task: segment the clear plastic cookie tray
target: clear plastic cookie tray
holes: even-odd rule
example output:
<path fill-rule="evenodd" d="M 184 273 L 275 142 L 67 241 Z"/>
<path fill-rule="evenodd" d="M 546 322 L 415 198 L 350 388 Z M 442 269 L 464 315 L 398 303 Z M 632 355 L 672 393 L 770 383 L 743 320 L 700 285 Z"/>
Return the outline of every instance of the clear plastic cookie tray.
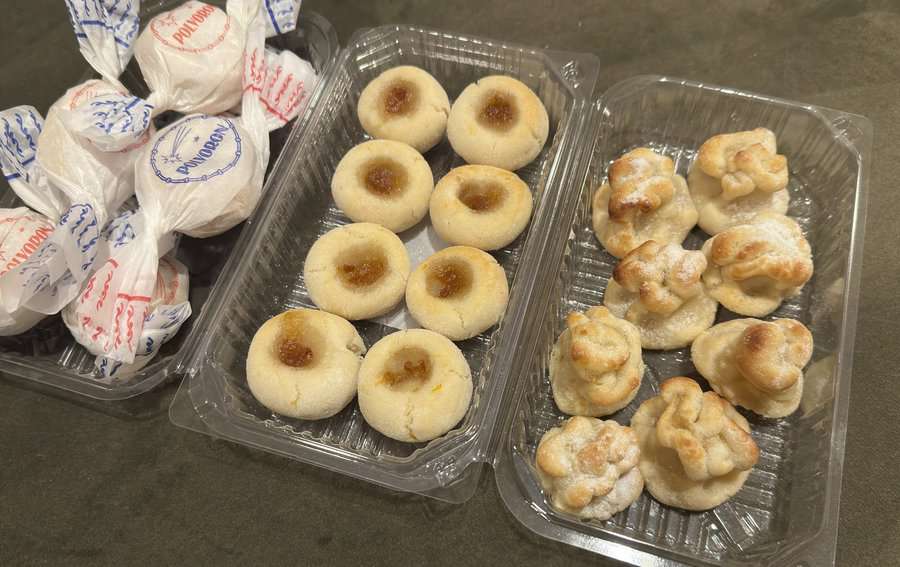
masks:
<path fill-rule="evenodd" d="M 202 319 L 205 338 L 178 394 L 171 416 L 179 424 L 360 477 L 399 490 L 424 493 L 459 502 L 472 494 L 481 467 L 470 465 L 488 460 L 492 430 L 500 410 L 506 382 L 519 345 L 534 272 L 544 244 L 544 233 L 534 230 L 534 224 L 559 193 L 588 122 L 590 97 L 596 76 L 596 60 L 591 56 L 546 52 L 402 26 L 389 26 L 358 33 L 343 51 L 306 131 L 286 152 L 268 187 L 277 194 L 251 231 L 239 243 L 235 260 L 225 268 L 232 278 L 210 298 L 220 308 Z M 512 244 L 493 254 L 506 272 L 510 286 L 510 304 L 499 325 L 474 338 L 458 343 L 472 369 L 474 388 L 473 401 L 464 419 L 452 432 L 427 444 L 406 444 L 385 438 L 365 423 L 355 401 L 333 418 L 313 422 L 279 417 L 256 401 L 248 390 L 245 373 L 246 353 L 255 331 L 269 318 L 295 306 L 315 307 L 307 295 L 302 273 L 306 252 L 317 238 L 332 228 L 351 222 L 334 204 L 329 184 L 338 161 L 350 148 L 368 139 L 357 118 L 356 103 L 364 86 L 385 69 L 408 63 L 428 70 L 454 99 L 468 84 L 481 77 L 498 73 L 516 77 L 534 90 L 548 109 L 550 128 L 549 140 L 536 160 L 517 172 L 533 191 L 535 216 L 529 229 Z M 441 244 L 426 220 L 401 234 L 414 266 Z M 355 325 L 368 347 L 386 335 L 413 324 L 401 310 L 391 316 Z M 425 155 L 436 180 L 463 162 L 444 140 Z M 177 409 L 184 402 L 187 411 Z"/>
<path fill-rule="evenodd" d="M 41 383 L 100 400 L 119 400 L 133 397 L 153 389 L 170 378 L 180 374 L 188 358 L 196 333 L 194 323 L 206 308 L 206 300 L 244 227 L 244 223 L 221 235 L 205 239 L 181 238 L 176 256 L 188 267 L 190 275 L 190 300 L 194 314 L 175 337 L 164 345 L 159 354 L 145 367 L 131 376 L 111 381 L 98 379 L 94 366 L 94 357 L 73 339 L 58 314 L 47 318 L 30 331 L 18 336 L 0 338 L 0 372 L 22 379 Z M 318 14 L 304 11 L 295 30 L 270 39 L 270 43 L 280 49 L 289 49 L 311 62 L 319 75 L 326 74 L 338 51 L 337 36 L 330 23 Z M 289 137 L 299 135 L 321 91 L 324 81 L 320 81 L 318 88 L 311 94 L 309 110 L 291 125 L 271 133 L 271 153 L 273 164 Z M 154 15 L 180 5 L 180 0 L 157 0 L 142 3 L 141 22 L 145 25 Z M 122 78 L 124 84 L 138 96 L 146 96 L 148 91 L 140 76 L 136 63 L 132 61 Z M 6 186 L 0 195 L 0 207 L 20 206 L 20 202 L 14 192 Z M 206 0 L 224 8 L 225 0 Z M 174 113 L 161 116 L 162 120 L 175 118 Z"/>
<path fill-rule="evenodd" d="M 210 300 L 217 308 L 203 313 L 197 324 L 200 340 L 169 414 L 177 425 L 355 476 L 391 488 L 460 503 L 472 495 L 484 463 L 493 465 L 499 490 L 508 508 L 521 523 L 538 534 L 634 564 L 739 564 L 820 565 L 833 563 L 857 301 L 871 127 L 866 118 L 748 93 L 660 77 L 641 77 L 620 83 L 598 98 L 593 91 L 599 65 L 592 56 L 531 49 L 406 26 L 389 26 L 357 33 L 341 55 L 305 132 L 291 141 L 269 182 L 272 197 L 240 240 Z M 672 157 L 683 175 L 699 145 L 711 135 L 759 126 L 774 130 L 791 169 L 792 208 L 813 248 L 817 271 L 800 296 L 788 302 L 775 314 L 797 317 L 813 330 L 816 346 L 800 411 L 786 420 L 762 420 L 748 415 L 762 457 L 741 492 L 724 505 L 705 513 L 685 513 L 661 505 L 645 494 L 626 511 L 605 522 L 583 522 L 553 511 L 541 490 L 534 469 L 534 452 L 541 435 L 564 418 L 551 399 L 547 369 L 549 354 L 567 312 L 599 304 L 614 263 L 598 244 L 590 228 L 590 200 L 609 163 L 626 150 L 645 144 Z M 468 414 L 452 432 L 425 445 L 392 442 L 367 426 L 354 402 L 330 420 L 302 421 L 277 416 L 257 402 L 248 390 L 245 373 L 246 353 L 255 330 L 270 317 L 296 306 L 312 307 L 301 276 L 306 252 L 318 236 L 348 221 L 333 204 L 328 183 L 344 152 L 367 138 L 356 117 L 356 103 L 363 87 L 383 70 L 401 64 L 419 65 L 433 74 L 454 99 L 468 83 L 486 74 L 512 74 L 535 90 L 549 111 L 552 135 L 539 159 L 519 172 L 535 193 L 535 212 L 526 234 L 497 255 L 511 282 L 510 306 L 499 326 L 460 345 L 473 370 L 475 393 Z M 626 424 L 639 403 L 652 395 L 661 380 L 679 373 L 697 377 L 686 350 L 643 354 L 648 368 L 638 399 L 611 418 Z M 395 313 L 394 317 L 356 324 L 367 346 L 410 321 Z M 426 155 L 436 179 L 461 162 L 445 141 Z M 401 235 L 417 262 L 417 251 L 434 249 L 424 224 Z M 686 244 L 698 248 L 704 236 L 696 229 Z"/>
<path fill-rule="evenodd" d="M 582 183 L 572 183 L 558 210 L 537 229 L 551 232 L 540 273 L 554 275 L 537 281 L 525 335 L 530 338 L 522 365 L 510 369 L 518 379 L 495 463 L 496 480 L 504 502 L 519 521 L 541 535 L 635 564 L 833 565 L 858 295 L 871 126 L 865 118 L 820 108 L 712 86 L 661 77 L 640 77 L 617 84 L 603 95 L 597 106 Z M 815 350 L 807 370 L 801 407 L 792 417 L 770 421 L 745 411 L 761 455 L 742 490 L 729 501 L 706 513 L 688 513 L 658 503 L 645 491 L 639 500 L 607 522 L 585 522 L 554 511 L 541 491 L 533 466 L 536 447 L 543 433 L 566 418 L 553 403 L 548 376 L 549 354 L 568 312 L 602 304 L 603 292 L 616 260 L 601 248 L 591 229 L 591 197 L 611 161 L 637 146 L 647 146 L 674 159 L 678 172 L 684 176 L 697 149 L 711 135 L 763 126 L 776 132 L 779 152 L 789 157 L 791 206 L 788 214 L 798 219 L 812 247 L 816 273 L 801 293 L 771 315 L 801 319 L 814 334 Z M 636 400 L 611 418 L 626 425 L 639 404 L 656 393 L 660 382 L 670 376 L 685 375 L 701 379 L 691 364 L 689 348 L 675 351 L 643 351 L 647 370 Z M 696 227 L 684 247 L 699 248 L 706 236 Z M 716 322 L 736 317 L 720 307 Z"/>

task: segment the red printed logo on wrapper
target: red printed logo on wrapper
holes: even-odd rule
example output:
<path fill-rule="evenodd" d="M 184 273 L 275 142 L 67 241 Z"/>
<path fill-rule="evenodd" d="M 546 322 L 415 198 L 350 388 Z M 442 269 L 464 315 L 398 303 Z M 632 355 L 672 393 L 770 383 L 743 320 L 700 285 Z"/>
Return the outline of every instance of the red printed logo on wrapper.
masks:
<path fill-rule="evenodd" d="M 70 94 L 68 105 L 68 109 L 73 110 L 83 102 L 105 95 L 112 94 L 128 95 L 127 91 L 115 88 L 110 84 L 100 80 L 91 80 L 78 87 L 74 91 L 66 94 Z"/>
<path fill-rule="evenodd" d="M 83 307 L 80 311 L 80 324 L 84 332 L 95 342 L 103 339 L 102 348 L 103 352 L 108 354 L 126 345 L 132 353 L 136 347 L 135 342 L 139 337 L 151 298 L 143 295 L 134 295 L 123 292 L 114 293 L 112 289 L 113 279 L 121 264 L 111 257 L 88 281 L 78 300 Z M 111 328 L 107 329 L 102 322 L 109 319 L 105 314 L 112 310 L 113 318 Z"/>
<path fill-rule="evenodd" d="M 177 8 L 153 19 L 150 24 L 150 28 L 155 38 L 168 47 L 184 52 L 197 53 L 208 51 L 222 43 L 231 26 L 231 19 L 225 12 L 211 5 L 194 1 L 190 1 Z"/>
<path fill-rule="evenodd" d="M 3 220 L 1 224 L 9 224 L 13 225 L 7 230 L 6 236 L 0 242 L 0 276 L 19 266 L 40 248 L 42 243 L 51 235 L 55 227 L 47 221 L 31 215 L 25 215 L 20 217 L 9 217 Z M 22 242 L 13 249 L 9 249 L 10 242 Z"/>
<path fill-rule="evenodd" d="M 307 98 L 308 92 L 304 81 L 275 60 L 276 64 L 270 68 L 266 55 L 255 48 L 250 54 L 246 55 L 243 78 L 244 92 L 253 92 L 257 94 L 259 102 L 263 105 L 265 112 L 279 124 L 284 125 L 296 116 Z"/>

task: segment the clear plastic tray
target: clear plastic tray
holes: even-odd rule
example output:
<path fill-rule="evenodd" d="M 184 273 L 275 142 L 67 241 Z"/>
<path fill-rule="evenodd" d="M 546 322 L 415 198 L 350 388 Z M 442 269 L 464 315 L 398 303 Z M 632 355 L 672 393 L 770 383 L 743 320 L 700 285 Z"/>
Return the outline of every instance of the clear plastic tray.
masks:
<path fill-rule="evenodd" d="M 292 143 L 272 177 L 270 190 L 275 195 L 238 243 L 227 269 L 232 278 L 214 288 L 212 300 L 218 309 L 203 314 L 198 323 L 202 337 L 169 414 L 178 425 L 359 477 L 392 488 L 461 503 L 473 493 L 483 463 L 493 464 L 499 491 L 508 508 L 523 525 L 543 536 L 635 564 L 833 565 L 853 342 L 855 330 L 871 126 L 864 117 L 733 90 L 662 77 L 639 77 L 616 85 L 587 108 L 585 99 L 596 79 L 596 61 L 589 56 L 532 50 L 404 26 L 390 26 L 357 34 L 342 55 L 306 131 Z M 546 361 L 567 312 L 599 304 L 614 262 L 598 244 L 590 228 L 590 198 L 612 160 L 634 146 L 648 145 L 672 157 L 683 174 L 700 144 L 713 134 L 759 126 L 774 129 L 791 168 L 792 209 L 813 247 L 817 271 L 802 293 L 773 314 L 799 318 L 813 330 L 816 345 L 800 411 L 785 420 L 763 420 L 748 414 L 762 456 L 742 491 L 727 503 L 706 513 L 686 513 L 661 505 L 647 495 L 608 522 L 582 522 L 553 511 L 541 491 L 533 466 L 535 447 L 543 432 L 564 419 L 551 400 Z M 251 336 L 263 321 L 288 308 L 311 305 L 302 282 L 302 263 L 309 245 L 331 227 L 348 222 L 332 204 L 328 186 L 336 163 L 346 150 L 365 139 L 355 115 L 355 103 L 363 86 L 383 69 L 402 63 L 418 64 L 435 74 L 452 97 L 477 76 L 500 72 L 519 77 L 538 92 L 550 111 L 552 139 L 538 161 L 521 173 L 535 190 L 537 207 L 527 234 L 498 256 L 512 280 L 511 304 L 500 327 L 461 345 L 474 371 L 476 392 L 470 412 L 449 435 L 422 446 L 394 443 L 367 427 L 354 403 L 336 417 L 314 423 L 277 417 L 256 402 L 246 386 L 244 366 Z M 662 379 L 679 373 L 697 377 L 685 349 L 666 353 L 644 352 L 648 370 L 636 401 L 612 417 L 626 424 L 639 403 L 651 396 Z M 460 161 L 444 143 L 427 155 L 437 178 Z M 394 328 L 381 322 L 359 323 L 358 328 L 369 345 Z M 704 236 L 696 229 L 686 244 L 698 248 Z M 421 227 L 402 235 L 409 244 L 417 241 Z"/>
<path fill-rule="evenodd" d="M 389 26 L 357 33 L 342 54 L 305 132 L 285 153 L 269 184 L 275 196 L 237 246 L 234 260 L 225 267 L 231 278 L 215 289 L 211 300 L 218 310 L 204 314 L 198 323 L 204 337 L 173 404 L 171 415 L 176 424 L 353 475 L 399 490 L 422 493 L 450 501 L 462 501 L 472 495 L 482 467 L 477 464 L 490 460 L 493 428 L 502 408 L 506 382 L 521 340 L 522 325 L 546 234 L 533 228 L 546 211 L 554 209 L 588 124 L 590 100 L 598 66 L 593 56 L 536 50 L 404 26 Z M 352 147 L 368 138 L 356 118 L 356 103 L 364 86 L 382 71 L 401 64 L 417 65 L 431 72 L 454 99 L 467 84 L 489 74 L 510 74 L 530 86 L 542 100 L 550 116 L 550 139 L 536 160 L 518 172 L 533 190 L 535 201 L 534 223 L 513 244 L 495 253 L 511 284 L 509 307 L 499 325 L 472 339 L 459 343 L 472 369 L 475 389 L 468 414 L 452 432 L 427 444 L 404 444 L 386 438 L 366 425 L 355 402 L 332 419 L 305 421 L 276 416 L 256 401 L 248 390 L 245 374 L 246 353 L 255 330 L 270 317 L 297 306 L 313 307 L 304 287 L 302 269 L 306 252 L 319 235 L 349 221 L 332 202 L 329 183 L 338 161 Z M 355 325 L 369 346 L 387 334 L 412 323 L 401 311 L 385 318 Z M 416 264 L 440 243 L 429 231 L 427 220 L 401 235 Z M 462 162 L 445 140 L 426 154 L 436 180 Z"/>
<path fill-rule="evenodd" d="M 638 77 L 615 85 L 599 99 L 581 173 L 584 183 L 572 183 L 559 208 L 535 229 L 551 234 L 539 272 L 555 276 L 542 279 L 533 290 L 533 316 L 527 319 L 528 346 L 510 372 L 519 377 L 495 461 L 496 479 L 503 501 L 520 522 L 538 534 L 637 565 L 691 564 L 788 565 L 833 565 L 858 295 L 871 125 L 864 117 L 728 89 L 662 77 Z M 777 134 L 779 151 L 789 158 L 792 204 L 789 213 L 800 222 L 813 249 L 816 273 L 800 296 L 787 302 L 772 315 L 798 318 L 814 332 L 815 352 L 807 370 L 801 409 L 788 419 L 765 420 L 746 412 L 762 456 L 740 493 L 712 511 L 692 514 L 662 505 L 645 493 L 629 508 L 606 522 L 584 521 L 553 511 L 541 490 L 533 465 L 536 446 L 544 432 L 564 419 L 552 400 L 547 370 L 550 351 L 568 312 L 600 304 L 615 260 L 601 248 L 591 229 L 590 201 L 610 162 L 632 147 L 648 146 L 674 159 L 679 173 L 685 175 L 698 146 L 713 134 L 767 126 Z M 635 401 L 611 417 L 626 425 L 640 403 L 655 394 L 661 380 L 678 374 L 699 377 L 691 364 L 689 349 L 665 352 L 643 351 L 647 372 Z M 698 228 L 687 239 L 686 247 L 699 248 L 705 236 Z M 732 317 L 721 307 L 717 321 Z"/>
<path fill-rule="evenodd" d="M 206 300 L 245 225 L 251 224 L 252 220 L 221 235 L 206 239 L 181 238 L 177 257 L 188 267 L 190 274 L 190 299 L 194 313 L 175 338 L 165 344 L 157 357 L 142 370 L 127 378 L 110 382 L 97 379 L 93 365 L 94 357 L 73 340 L 58 314 L 47 318 L 30 331 L 18 336 L 0 338 L 0 372 L 29 381 L 34 381 L 100 400 L 119 400 L 132 397 L 151 390 L 181 372 L 190 355 L 196 319 L 206 310 Z M 290 33 L 268 40 L 277 47 L 291 50 L 310 61 L 319 74 L 327 75 L 338 51 L 337 36 L 330 23 L 321 16 L 309 11 L 303 11 L 297 29 Z M 323 88 L 322 81 L 311 96 L 309 110 L 290 127 L 272 133 L 272 163 L 276 161 L 289 136 L 299 136 Z M 142 3 L 141 20 L 145 25 L 153 15 L 180 4 L 180 0 L 156 0 Z M 141 79 L 136 64 L 133 60 L 121 80 L 137 94 L 146 96 L 147 90 Z M 20 206 L 20 201 L 8 187 L 4 187 L 0 196 L 0 207 Z M 224 8 L 225 0 L 206 0 Z M 260 206 L 268 200 L 265 195 Z"/>

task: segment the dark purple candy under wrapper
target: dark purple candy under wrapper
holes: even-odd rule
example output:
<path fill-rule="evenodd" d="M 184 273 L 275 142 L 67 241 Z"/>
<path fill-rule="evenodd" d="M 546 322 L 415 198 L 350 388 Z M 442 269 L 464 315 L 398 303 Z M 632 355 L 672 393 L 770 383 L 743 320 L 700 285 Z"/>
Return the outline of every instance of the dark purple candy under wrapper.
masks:
<path fill-rule="evenodd" d="M 72 340 L 68 330 L 63 323 L 59 314 L 49 316 L 27 331 L 18 335 L 0 337 L 0 354 L 17 354 L 25 356 L 35 356 L 50 355 L 61 352 L 67 343 Z"/>

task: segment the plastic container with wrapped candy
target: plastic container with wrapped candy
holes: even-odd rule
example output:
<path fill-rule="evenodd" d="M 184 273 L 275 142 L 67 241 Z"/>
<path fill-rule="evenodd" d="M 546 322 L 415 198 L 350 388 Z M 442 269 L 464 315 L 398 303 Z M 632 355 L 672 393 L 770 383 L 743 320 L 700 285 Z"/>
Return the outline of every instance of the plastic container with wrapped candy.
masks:
<path fill-rule="evenodd" d="M 140 369 L 131 368 L 127 377 L 119 370 L 113 379 L 104 379 L 103 361 L 96 361 L 102 368 L 95 367 L 95 357 L 74 341 L 58 317 L 53 315 L 28 332 L 0 339 L 0 370 L 19 377 L 59 387 L 98 399 L 122 399 L 147 391 L 178 372 L 192 344 L 189 327 L 163 345 L 159 355 Z M 216 280 L 241 229 L 237 227 L 218 236 L 201 240 L 183 238 L 174 252 L 190 273 L 190 302 L 194 312 L 198 312 L 205 301 L 209 289 Z M 319 74 L 326 72 L 336 50 L 336 36 L 329 23 L 315 13 L 303 12 L 296 29 L 288 31 L 289 25 L 283 23 L 279 29 L 282 33 L 266 42 L 279 50 L 286 49 L 308 60 Z M 142 25 L 146 26 L 153 16 L 178 6 L 178 2 L 156 0 L 144 3 L 141 12 Z M 132 92 L 140 94 L 145 87 L 139 75 L 130 67 L 119 79 Z M 289 128 L 283 128 L 271 134 L 273 162 L 290 133 Z M 313 85 L 306 83 L 301 90 L 301 106 L 312 103 L 318 95 Z M 22 202 L 11 190 L 0 194 L 0 206 L 15 207 Z M 261 89 L 267 95 L 276 96 L 280 83 L 266 82 Z M 302 129 L 305 118 L 301 113 L 301 119 L 296 121 L 297 130 Z M 276 124 L 268 113 L 264 116 L 270 127 Z M 225 2 L 214 2 L 223 7 Z"/>

